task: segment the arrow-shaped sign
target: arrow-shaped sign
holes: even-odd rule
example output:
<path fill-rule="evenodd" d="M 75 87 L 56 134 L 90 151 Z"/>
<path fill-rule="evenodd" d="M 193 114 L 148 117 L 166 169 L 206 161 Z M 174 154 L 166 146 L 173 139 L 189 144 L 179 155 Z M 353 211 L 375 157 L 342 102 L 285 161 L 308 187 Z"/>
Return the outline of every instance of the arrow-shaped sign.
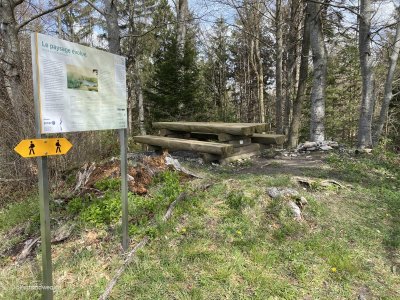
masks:
<path fill-rule="evenodd" d="M 23 157 L 29 158 L 30 157 L 48 156 L 51 155 L 63 155 L 67 153 L 71 149 L 72 145 L 66 138 L 50 138 L 46 139 L 31 139 L 23 140 L 13 149 Z"/>

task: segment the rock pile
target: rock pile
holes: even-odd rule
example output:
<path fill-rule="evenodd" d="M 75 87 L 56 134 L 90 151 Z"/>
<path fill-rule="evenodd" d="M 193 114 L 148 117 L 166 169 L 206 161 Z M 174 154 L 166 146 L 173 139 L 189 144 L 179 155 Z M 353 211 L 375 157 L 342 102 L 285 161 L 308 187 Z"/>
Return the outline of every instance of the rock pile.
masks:
<path fill-rule="evenodd" d="M 308 152 L 315 151 L 327 151 L 332 150 L 339 147 L 339 145 L 337 142 L 333 141 L 314 142 L 310 142 L 308 140 L 307 142 L 299 144 L 296 150 L 298 152 L 305 152 L 310 151 Z"/>

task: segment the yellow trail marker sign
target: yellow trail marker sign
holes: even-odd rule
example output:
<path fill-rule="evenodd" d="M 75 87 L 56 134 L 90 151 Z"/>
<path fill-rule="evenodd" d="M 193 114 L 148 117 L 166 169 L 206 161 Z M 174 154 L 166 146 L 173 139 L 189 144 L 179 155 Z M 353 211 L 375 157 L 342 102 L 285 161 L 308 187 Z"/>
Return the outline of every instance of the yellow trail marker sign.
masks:
<path fill-rule="evenodd" d="M 63 155 L 67 153 L 71 149 L 72 145 L 67 139 L 63 138 L 48 138 L 46 139 L 31 139 L 23 140 L 13 149 L 24 158 L 44 156 L 55 155 Z"/>

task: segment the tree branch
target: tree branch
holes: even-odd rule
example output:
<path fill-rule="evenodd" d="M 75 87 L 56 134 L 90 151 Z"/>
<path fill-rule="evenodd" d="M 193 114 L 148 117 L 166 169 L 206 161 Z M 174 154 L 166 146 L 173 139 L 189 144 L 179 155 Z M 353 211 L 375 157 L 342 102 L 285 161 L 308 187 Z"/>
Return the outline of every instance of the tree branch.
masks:
<path fill-rule="evenodd" d="M 66 6 L 67 6 L 73 2 L 75 0 L 69 0 L 64 3 L 57 6 L 53 7 L 38 14 L 34 16 L 20 24 L 17 28 L 17 31 L 21 30 L 20 29 L 28 24 L 34 20 L 43 16 L 47 14 L 57 10 Z"/>
<path fill-rule="evenodd" d="M 102 15 L 104 16 L 105 14 L 105 12 L 96 6 L 89 0 L 85 0 L 86 3 Z"/>
<path fill-rule="evenodd" d="M 25 0 L 14 0 L 12 3 L 14 6 L 15 7 L 21 4 L 23 4 L 21 3 Z"/>
<path fill-rule="evenodd" d="M 311 2 L 327 6 L 329 6 L 342 9 L 347 10 L 352 13 L 361 18 L 364 18 L 358 12 L 351 8 L 344 5 L 340 5 L 336 4 L 328 3 L 321 1 L 311 0 L 307 0 L 307 2 Z"/>

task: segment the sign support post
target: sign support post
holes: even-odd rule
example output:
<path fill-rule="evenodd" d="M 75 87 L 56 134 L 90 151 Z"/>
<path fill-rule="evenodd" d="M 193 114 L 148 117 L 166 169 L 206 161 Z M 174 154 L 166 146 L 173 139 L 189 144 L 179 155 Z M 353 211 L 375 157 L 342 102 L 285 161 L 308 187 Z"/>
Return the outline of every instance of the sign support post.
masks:
<path fill-rule="evenodd" d="M 51 246 L 50 223 L 49 196 L 48 165 L 47 167 L 48 158 L 44 156 L 38 158 L 38 163 L 39 171 L 38 169 L 39 181 L 39 197 L 40 209 L 41 237 L 42 259 L 42 295 L 43 299 L 48 300 L 53 299 L 53 290 L 52 269 Z"/>
<path fill-rule="evenodd" d="M 38 165 L 38 175 L 40 214 L 42 261 L 42 298 L 45 300 L 53 300 L 53 295 L 52 263 L 51 250 L 50 216 L 49 201 L 50 198 L 49 193 L 48 166 L 48 158 L 44 156 L 37 159 Z M 37 34 L 31 36 L 32 53 L 33 79 L 35 112 L 36 138 L 42 138 L 40 117 L 39 88 L 38 52 L 37 51 Z"/>
<path fill-rule="evenodd" d="M 121 172 L 121 190 L 122 212 L 122 246 L 124 251 L 127 251 L 129 246 L 128 220 L 128 200 L 127 189 L 128 189 L 127 182 L 127 176 L 128 172 L 127 167 L 127 128 L 123 129 L 119 129 L 120 144 L 121 158 L 121 164 L 120 168 Z"/>

